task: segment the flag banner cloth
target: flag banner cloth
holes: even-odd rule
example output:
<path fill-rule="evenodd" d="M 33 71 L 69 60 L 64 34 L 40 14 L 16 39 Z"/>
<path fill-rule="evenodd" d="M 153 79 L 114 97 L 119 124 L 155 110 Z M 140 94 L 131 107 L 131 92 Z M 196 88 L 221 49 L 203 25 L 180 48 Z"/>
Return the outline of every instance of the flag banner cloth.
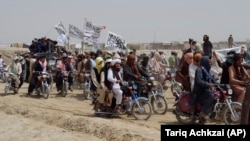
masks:
<path fill-rule="evenodd" d="M 97 43 L 100 36 L 101 30 L 106 28 L 106 26 L 98 26 L 94 24 L 90 21 L 86 19 L 85 20 L 84 35 L 84 41 L 89 42 L 91 42 L 95 44 Z"/>
<path fill-rule="evenodd" d="M 125 41 L 121 36 L 116 34 L 112 32 L 109 32 L 107 38 L 107 40 L 105 44 L 105 47 L 109 47 L 122 50 L 126 50 L 127 49 L 126 46 L 127 43 Z"/>
<path fill-rule="evenodd" d="M 58 33 L 59 35 L 64 34 L 66 34 L 66 32 L 65 28 L 62 23 L 62 22 L 59 23 L 54 26 L 54 27 Z"/>
<path fill-rule="evenodd" d="M 87 42 L 94 43 L 92 44 L 97 44 L 98 42 L 98 38 L 88 37 L 84 37 L 84 41 Z"/>
<path fill-rule="evenodd" d="M 60 34 L 57 38 L 57 43 L 58 41 L 57 45 L 64 47 L 68 44 L 68 39 L 66 35 L 64 34 Z"/>
<path fill-rule="evenodd" d="M 222 61 L 225 61 L 226 56 L 229 51 L 235 51 L 236 53 L 240 53 L 240 51 L 241 47 L 235 47 L 233 48 L 229 48 L 223 49 L 215 50 L 216 54 L 219 56 Z"/>
<path fill-rule="evenodd" d="M 71 24 L 69 24 L 69 36 L 74 38 L 83 40 L 84 36 L 84 34 L 80 29 L 75 26 Z"/>
<path fill-rule="evenodd" d="M 88 37 L 99 38 L 100 36 L 101 30 L 107 28 L 104 26 L 100 26 L 94 25 L 91 21 L 85 20 L 86 21 L 85 24 L 84 35 Z"/>

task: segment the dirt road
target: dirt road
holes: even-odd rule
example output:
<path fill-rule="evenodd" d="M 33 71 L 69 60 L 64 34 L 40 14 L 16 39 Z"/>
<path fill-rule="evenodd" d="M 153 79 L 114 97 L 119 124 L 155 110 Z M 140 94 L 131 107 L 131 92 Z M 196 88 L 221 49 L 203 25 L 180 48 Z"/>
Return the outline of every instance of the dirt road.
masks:
<path fill-rule="evenodd" d="M 0 126 L 5 128 L 0 128 L 0 140 L 15 140 L 21 138 L 21 140 L 58 140 L 62 141 L 67 140 L 73 140 L 78 141 L 83 140 L 110 140 L 108 141 L 117 140 L 144 140 L 142 141 L 151 140 L 160 140 L 160 124 L 176 124 L 175 116 L 172 113 L 172 105 L 174 100 L 168 90 L 166 94 L 169 108 L 167 113 L 164 115 L 152 115 L 150 119 L 146 121 L 142 121 L 136 120 L 132 117 L 128 117 L 124 115 L 117 117 L 106 118 L 104 117 L 95 117 L 90 100 L 84 100 L 81 89 L 76 89 L 65 97 L 58 95 L 56 91 L 52 91 L 50 97 L 46 99 L 35 95 L 30 97 L 26 97 L 28 85 L 26 82 L 19 91 L 19 94 L 13 95 L 13 92 L 9 92 L 6 96 L 3 92 L 4 88 L 4 83 L 0 83 L 0 107 Z"/>
<path fill-rule="evenodd" d="M 165 115 L 152 115 L 150 119 L 146 121 L 140 121 L 136 120 L 132 117 L 128 117 L 125 115 L 117 117 L 108 118 L 102 117 L 95 117 L 90 100 L 84 100 L 81 90 L 76 89 L 65 97 L 58 95 L 56 91 L 52 91 L 50 96 L 47 100 L 36 96 L 26 97 L 28 85 L 26 82 L 19 91 L 19 94 L 13 95 L 13 92 L 10 92 L 6 95 L 4 95 L 4 86 L 5 84 L 0 81 L 0 140 L 5 140 L 14 141 L 18 140 L 22 141 L 64 141 L 73 140 L 71 141 L 93 140 L 97 141 L 99 140 L 118 141 L 116 140 L 133 141 L 141 140 L 145 141 L 160 140 L 160 124 L 178 124 L 175 117 L 172 113 L 172 107 L 174 100 L 169 90 L 166 93 L 169 110 Z M 22 52 L 27 52 L 29 49 L 1 47 L 0 50 L 7 64 L 9 64 L 13 55 Z"/>

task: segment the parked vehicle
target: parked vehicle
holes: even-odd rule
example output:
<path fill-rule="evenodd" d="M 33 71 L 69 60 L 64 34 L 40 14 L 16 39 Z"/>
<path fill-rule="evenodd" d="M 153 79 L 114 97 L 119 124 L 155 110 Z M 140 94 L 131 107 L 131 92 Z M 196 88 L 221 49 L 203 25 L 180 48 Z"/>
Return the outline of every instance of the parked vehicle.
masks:
<path fill-rule="evenodd" d="M 232 90 L 229 84 L 216 84 L 215 86 L 215 90 L 213 91 L 214 101 L 213 110 L 211 114 L 210 115 L 210 120 L 215 122 L 215 121 L 219 122 L 224 123 L 227 125 L 236 125 L 240 124 L 241 111 L 242 107 L 241 103 L 232 101 L 231 98 L 232 94 Z M 175 109 L 174 112 L 178 121 L 183 124 L 194 124 L 197 120 L 201 123 L 204 123 L 204 119 L 200 114 L 201 109 L 200 108 L 200 104 L 196 103 L 194 107 L 190 104 L 190 93 L 188 92 L 184 92 L 183 90 L 183 92 L 179 94 L 175 91 L 176 101 L 174 105 Z"/>

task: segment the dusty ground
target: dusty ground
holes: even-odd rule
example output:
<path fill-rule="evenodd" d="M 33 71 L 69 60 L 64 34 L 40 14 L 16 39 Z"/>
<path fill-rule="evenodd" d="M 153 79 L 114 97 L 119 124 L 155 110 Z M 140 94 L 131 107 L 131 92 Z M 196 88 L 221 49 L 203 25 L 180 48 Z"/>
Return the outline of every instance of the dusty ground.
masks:
<path fill-rule="evenodd" d="M 4 83 L 0 82 L 0 140 L 6 140 L 10 141 L 14 140 L 27 141 L 64 141 L 72 140 L 76 141 L 89 140 L 96 140 L 94 141 L 102 140 L 115 141 L 119 140 L 130 141 L 147 141 L 160 140 L 160 125 L 165 124 L 178 124 L 175 117 L 172 113 L 173 108 L 172 107 L 174 100 L 169 90 L 165 93 L 168 104 L 168 112 L 164 115 L 157 115 L 153 114 L 149 120 L 145 121 L 140 121 L 136 120 L 132 117 L 122 116 L 109 118 L 101 117 L 95 117 L 90 100 L 84 100 L 82 94 L 82 90 L 78 90 L 76 89 L 65 97 L 58 96 L 56 91 L 52 91 L 50 96 L 47 100 L 37 96 L 26 97 L 28 85 L 26 82 L 19 91 L 19 94 L 13 95 L 13 92 L 10 92 L 6 95 L 3 94 L 4 88 Z M 9 49 L 0 48 L 1 53 L 5 59 L 10 61 L 11 56 L 17 52 L 27 51 L 28 50 L 13 48 Z"/>

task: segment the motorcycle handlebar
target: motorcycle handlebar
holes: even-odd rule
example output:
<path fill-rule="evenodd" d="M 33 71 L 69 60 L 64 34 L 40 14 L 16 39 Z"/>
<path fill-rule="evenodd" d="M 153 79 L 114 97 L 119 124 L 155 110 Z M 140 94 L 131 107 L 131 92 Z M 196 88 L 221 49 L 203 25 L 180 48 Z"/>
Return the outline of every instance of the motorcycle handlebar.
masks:
<path fill-rule="evenodd" d="M 46 75 L 50 74 L 48 72 L 40 71 L 33 71 L 34 74 L 42 75 L 43 74 L 48 74 Z"/>
<path fill-rule="evenodd" d="M 214 84 L 214 86 L 215 88 L 224 89 L 226 88 L 227 89 L 232 87 L 228 84 Z"/>
<path fill-rule="evenodd" d="M 250 86 L 250 81 L 245 81 L 244 84 L 246 87 Z"/>

